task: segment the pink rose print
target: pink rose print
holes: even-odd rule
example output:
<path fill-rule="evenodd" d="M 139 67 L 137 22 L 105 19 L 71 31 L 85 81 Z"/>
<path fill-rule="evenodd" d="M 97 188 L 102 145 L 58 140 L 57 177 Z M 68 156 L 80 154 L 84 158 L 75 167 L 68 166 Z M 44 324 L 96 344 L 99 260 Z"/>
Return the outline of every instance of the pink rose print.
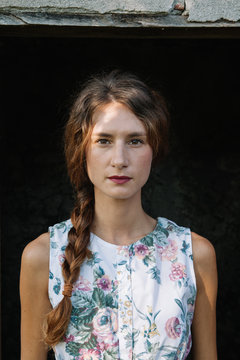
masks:
<path fill-rule="evenodd" d="M 116 334 L 118 327 L 118 320 L 117 309 L 112 309 L 108 307 L 106 308 L 101 308 L 94 317 L 92 322 L 93 326 L 93 334 L 97 336 L 97 339 L 99 343 L 104 343 L 102 344 L 105 349 L 109 347 L 116 346 L 118 341 L 117 338 Z M 102 349 L 101 345 L 100 346 Z"/>
<path fill-rule="evenodd" d="M 81 356 L 77 358 L 80 360 L 99 360 L 101 357 L 101 352 L 99 350 L 89 349 L 80 349 L 79 353 L 80 355 Z"/>
<path fill-rule="evenodd" d="M 180 263 L 172 263 L 171 270 L 171 274 L 169 276 L 172 281 L 174 281 L 182 279 L 182 278 L 186 277 L 185 269 L 185 265 L 184 265 Z"/>
<path fill-rule="evenodd" d="M 128 359 L 132 359 L 133 357 L 132 352 L 133 354 L 132 348 L 130 348 L 129 351 L 128 355 Z"/>
<path fill-rule="evenodd" d="M 69 342 L 73 342 L 75 338 L 74 337 L 73 335 L 69 335 L 68 337 L 64 337 L 64 341 L 68 344 Z"/>
<path fill-rule="evenodd" d="M 97 280 L 97 286 L 103 290 L 111 290 L 111 281 L 107 275 L 103 275 L 102 277 Z"/>
<path fill-rule="evenodd" d="M 159 252 L 163 260 L 167 260 L 171 261 L 175 259 L 176 259 L 178 248 L 177 244 L 175 240 L 169 240 L 169 244 L 165 247 L 159 247 L 158 245 Z"/>
<path fill-rule="evenodd" d="M 139 259 L 143 259 L 145 256 L 149 254 L 149 251 L 148 246 L 144 245 L 145 244 L 141 244 L 136 246 L 135 247 L 135 254 Z"/>
<path fill-rule="evenodd" d="M 181 332 L 181 328 L 180 323 L 177 317 L 173 317 L 168 319 L 165 325 L 165 330 L 167 334 L 167 336 L 173 339 L 175 339 L 180 336 Z"/>
<path fill-rule="evenodd" d="M 58 257 L 59 263 L 61 265 L 62 267 L 62 265 L 65 260 L 65 254 L 60 254 Z"/>
<path fill-rule="evenodd" d="M 90 291 L 91 289 L 91 285 L 90 280 L 89 282 L 86 278 L 85 280 L 82 276 L 80 276 L 78 281 L 74 284 L 74 286 L 73 290 Z"/>

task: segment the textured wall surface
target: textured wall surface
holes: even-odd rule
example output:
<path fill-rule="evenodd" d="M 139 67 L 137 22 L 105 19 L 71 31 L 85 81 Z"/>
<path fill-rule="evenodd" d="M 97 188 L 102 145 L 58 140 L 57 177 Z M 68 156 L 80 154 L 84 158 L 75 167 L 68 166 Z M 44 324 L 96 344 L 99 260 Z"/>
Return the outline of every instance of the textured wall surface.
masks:
<path fill-rule="evenodd" d="M 48 8 L 65 9 L 74 9 L 79 12 L 97 12 L 101 13 L 112 12 L 169 12 L 172 6 L 173 0 L 163 0 L 159 1 L 153 0 L 107 0 L 109 1 L 101 0 L 54 0 L 50 1 L 44 0 L 40 0 L 36 1 L 32 0 L 1 0 L 0 8 L 6 7 L 10 6 L 20 8 L 25 8 L 32 9 L 38 11 L 42 7 Z"/>
<path fill-rule="evenodd" d="M 186 9 L 189 14 L 188 20 L 191 21 L 204 22 L 209 21 L 226 20 L 235 22 L 240 20 L 240 0 L 186 0 Z"/>
<path fill-rule="evenodd" d="M 219 22 L 224 22 L 225 26 L 230 26 L 229 22 L 239 23 L 240 19 L 240 4 L 239 0 L 163 0 L 111 0 L 107 1 L 103 0 L 54 0 L 50 1 L 44 0 L 1 0 L 0 7 L 0 24 L 10 25 L 12 24 L 21 25 L 21 17 L 26 23 L 31 22 L 29 12 L 32 17 L 35 13 L 35 23 L 37 23 L 36 13 L 43 19 L 44 13 L 47 20 L 47 14 L 77 15 L 96 14 L 101 15 L 110 14 L 118 14 L 133 15 L 142 14 L 156 16 L 156 15 L 167 16 L 175 15 L 171 19 L 172 25 L 179 22 L 178 16 L 182 16 L 189 23 L 196 22 L 194 23 L 216 22 L 216 26 Z M 24 13 L 28 13 L 28 18 L 22 17 Z M 98 22 L 93 22 L 91 26 L 95 26 Z M 70 21 L 65 20 L 66 26 Z M 38 23 L 41 23 L 40 19 L 38 17 Z M 49 20 L 50 25 L 54 22 Z M 16 16 L 15 20 L 13 16 Z"/>
<path fill-rule="evenodd" d="M 1 127 L 3 156 L 1 164 L 3 190 L 2 213 L 2 237 L 3 341 L 4 359 L 11 360 L 19 359 L 19 324 L 20 320 L 18 286 L 21 253 L 25 245 L 42 233 L 51 225 L 68 218 L 73 204 L 72 191 L 66 175 L 62 145 L 62 133 L 72 95 L 87 75 L 102 69 L 117 67 L 136 72 L 153 85 L 162 89 L 168 100 L 172 116 L 171 151 L 167 159 L 155 169 L 144 190 L 143 203 L 146 210 L 153 216 L 164 216 L 208 238 L 214 245 L 217 253 L 219 277 L 218 312 L 218 338 L 219 360 L 235 360 L 240 348 L 240 336 L 237 314 L 240 302 L 240 296 L 238 283 L 240 276 L 240 244 L 239 240 L 240 186 L 239 119 L 240 78 L 239 71 L 239 60 L 236 54 L 240 41 L 220 40 L 104 39 L 1 38 L 0 43 L 0 57 L 2 73 L 3 102 Z"/>

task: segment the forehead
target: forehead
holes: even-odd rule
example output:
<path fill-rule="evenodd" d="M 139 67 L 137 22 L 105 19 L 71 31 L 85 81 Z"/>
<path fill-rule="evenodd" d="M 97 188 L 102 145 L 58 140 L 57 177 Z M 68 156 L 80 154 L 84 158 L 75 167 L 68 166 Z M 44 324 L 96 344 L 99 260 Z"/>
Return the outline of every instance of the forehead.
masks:
<path fill-rule="evenodd" d="M 93 116 L 93 127 L 92 134 L 100 132 L 107 132 L 111 133 L 120 132 L 141 132 L 146 134 L 146 130 L 144 125 L 128 107 L 120 103 L 116 102 L 112 102 L 108 104 L 101 107 L 96 110 Z"/>

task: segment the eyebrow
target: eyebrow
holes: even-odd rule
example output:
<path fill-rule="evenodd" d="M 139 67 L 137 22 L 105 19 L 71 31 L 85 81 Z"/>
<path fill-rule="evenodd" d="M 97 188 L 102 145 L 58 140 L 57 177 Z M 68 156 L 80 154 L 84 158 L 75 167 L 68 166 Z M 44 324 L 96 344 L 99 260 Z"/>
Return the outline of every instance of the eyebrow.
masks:
<path fill-rule="evenodd" d="M 132 132 L 134 133 L 130 133 L 126 136 L 131 137 L 141 137 L 146 136 L 146 133 L 142 132 Z M 112 135 L 108 133 L 104 133 L 100 132 L 102 133 L 95 133 L 94 136 L 103 137 L 109 138 L 113 136 Z"/>

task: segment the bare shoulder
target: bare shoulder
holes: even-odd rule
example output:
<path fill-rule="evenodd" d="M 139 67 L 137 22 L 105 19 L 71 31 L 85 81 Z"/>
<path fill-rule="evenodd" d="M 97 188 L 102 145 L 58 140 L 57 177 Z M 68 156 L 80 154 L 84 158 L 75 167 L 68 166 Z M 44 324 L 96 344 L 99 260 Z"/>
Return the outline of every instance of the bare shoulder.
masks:
<path fill-rule="evenodd" d="M 209 240 L 193 232 L 192 233 L 193 260 L 196 279 L 196 298 L 193 322 L 192 326 L 193 336 L 193 359 L 217 359 L 216 338 L 216 305 L 218 282 L 215 249 Z"/>
<path fill-rule="evenodd" d="M 196 260 L 199 260 L 215 258 L 215 251 L 214 247 L 210 241 L 204 237 L 197 234 L 191 231 L 192 241 L 193 250 Z"/>
<path fill-rule="evenodd" d="M 49 258 L 49 248 L 50 238 L 49 233 L 44 233 L 34 240 L 29 243 L 24 249 L 22 256 L 22 264 L 26 265 L 28 268 L 37 269 L 41 270 L 41 268 L 48 266 Z"/>
<path fill-rule="evenodd" d="M 210 241 L 204 237 L 201 236 L 193 232 L 191 232 L 192 240 L 193 254 L 194 264 L 195 270 L 202 273 L 209 272 L 207 273 L 214 271 L 215 273 L 216 265 L 216 255 L 214 247 Z"/>

